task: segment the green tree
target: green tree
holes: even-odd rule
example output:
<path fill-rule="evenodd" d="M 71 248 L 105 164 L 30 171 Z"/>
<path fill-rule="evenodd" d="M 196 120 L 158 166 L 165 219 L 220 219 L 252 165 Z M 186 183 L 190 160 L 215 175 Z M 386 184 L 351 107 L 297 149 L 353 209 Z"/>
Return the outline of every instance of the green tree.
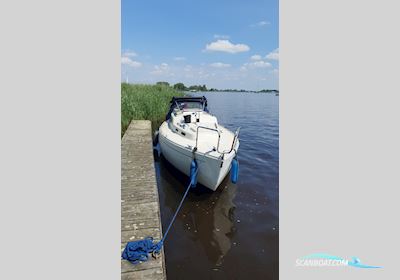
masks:
<path fill-rule="evenodd" d="M 165 86 L 169 87 L 169 83 L 164 81 L 160 81 L 156 83 L 158 85 Z"/>
<path fill-rule="evenodd" d="M 177 83 L 173 86 L 174 88 L 174 89 L 182 91 L 186 90 L 186 88 L 184 84 L 182 83 Z"/>
<path fill-rule="evenodd" d="M 207 91 L 207 89 L 206 85 L 202 85 L 204 86 L 199 86 L 201 91 Z"/>

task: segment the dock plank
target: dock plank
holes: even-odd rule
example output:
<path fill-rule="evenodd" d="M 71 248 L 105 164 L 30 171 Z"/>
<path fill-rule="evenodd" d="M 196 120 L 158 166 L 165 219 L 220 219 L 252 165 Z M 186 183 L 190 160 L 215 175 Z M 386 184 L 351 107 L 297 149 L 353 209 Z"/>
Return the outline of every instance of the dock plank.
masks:
<path fill-rule="evenodd" d="M 152 237 L 158 242 L 162 237 L 162 231 L 159 199 L 155 171 L 152 146 L 151 122 L 133 120 L 130 124 L 122 139 L 121 150 L 121 253 L 127 242 L 141 239 L 148 236 Z M 162 250 L 160 257 L 155 259 L 150 256 L 148 261 L 133 265 L 127 261 L 121 260 L 121 280 L 140 279 L 157 279 L 166 280 L 166 275 L 164 251 Z"/>

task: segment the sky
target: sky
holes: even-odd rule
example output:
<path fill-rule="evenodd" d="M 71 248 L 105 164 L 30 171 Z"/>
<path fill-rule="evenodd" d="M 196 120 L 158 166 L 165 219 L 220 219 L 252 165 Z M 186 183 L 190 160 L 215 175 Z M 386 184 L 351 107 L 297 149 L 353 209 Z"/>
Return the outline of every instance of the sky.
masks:
<path fill-rule="evenodd" d="M 279 89 L 278 76 L 279 65 L 278 26 L 279 21 L 278 0 L 167 0 L 122 0 L 121 82 L 126 80 L 130 83 L 141 83 L 152 84 L 158 81 L 168 81 L 171 85 L 182 81 L 186 86 L 204 84 L 209 88 L 258 90 L 263 89 Z"/>

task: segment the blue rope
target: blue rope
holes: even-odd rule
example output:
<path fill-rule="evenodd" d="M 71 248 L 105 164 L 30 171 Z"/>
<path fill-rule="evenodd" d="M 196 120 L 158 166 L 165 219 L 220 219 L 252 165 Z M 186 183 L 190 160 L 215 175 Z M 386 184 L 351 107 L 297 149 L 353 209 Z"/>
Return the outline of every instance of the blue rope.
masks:
<path fill-rule="evenodd" d="M 196 163 L 196 166 L 195 172 L 191 175 L 190 181 L 182 198 L 172 219 L 169 224 L 167 229 L 162 239 L 157 243 L 153 245 L 153 237 L 148 237 L 142 240 L 128 242 L 122 254 L 122 258 L 127 260 L 131 262 L 132 264 L 136 264 L 142 261 L 148 261 L 148 253 L 152 253 L 159 254 L 166 238 L 182 206 L 192 185 L 196 183 L 195 179 L 197 175 L 198 171 L 198 167 Z"/>
<path fill-rule="evenodd" d="M 194 181 L 191 179 L 181 200 L 173 217 L 163 237 L 160 242 L 158 242 L 155 246 L 154 252 L 157 253 L 159 253 L 168 234 L 170 229 L 172 226 L 177 216 L 178 212 L 179 212 L 188 193 L 192 185 L 192 181 Z M 197 167 L 194 176 L 197 176 L 198 169 Z"/>

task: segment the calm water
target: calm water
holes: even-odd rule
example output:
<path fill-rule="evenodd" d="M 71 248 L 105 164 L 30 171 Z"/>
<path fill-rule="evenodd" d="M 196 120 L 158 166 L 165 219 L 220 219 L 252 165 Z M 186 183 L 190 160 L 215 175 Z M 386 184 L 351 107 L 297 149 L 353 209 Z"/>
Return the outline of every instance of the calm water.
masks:
<path fill-rule="evenodd" d="M 203 93 L 207 98 L 210 112 L 217 116 L 219 123 L 234 131 L 240 126 L 240 145 L 238 157 L 240 166 L 239 182 L 235 185 L 230 182 L 228 174 L 215 193 L 201 186 L 191 190 L 170 232 L 165 244 L 167 279 L 278 279 L 278 243 L 279 228 L 278 205 L 279 175 L 279 97 L 272 94 L 234 93 Z M 160 198 L 163 228 L 166 228 L 184 192 L 188 179 L 162 158 L 156 162 L 157 176 Z"/>

